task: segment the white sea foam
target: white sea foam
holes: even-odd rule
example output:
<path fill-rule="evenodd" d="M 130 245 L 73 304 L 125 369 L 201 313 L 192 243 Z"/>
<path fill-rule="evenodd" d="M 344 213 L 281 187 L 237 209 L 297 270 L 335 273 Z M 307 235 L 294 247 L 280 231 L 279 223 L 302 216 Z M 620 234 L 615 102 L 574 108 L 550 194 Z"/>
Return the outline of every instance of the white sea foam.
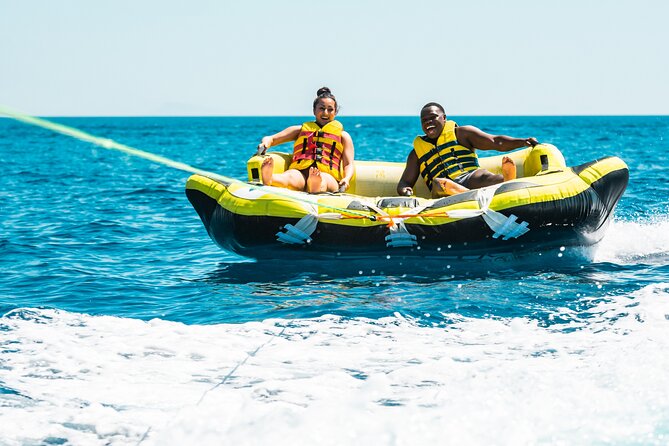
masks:
<path fill-rule="evenodd" d="M 451 314 L 445 316 L 456 321 L 446 326 L 421 326 L 400 316 L 377 320 L 324 317 L 318 319 L 195 326 L 157 320 L 147 322 L 113 317 L 99 317 L 48 310 L 18 310 L 0 319 L 0 384 L 13 393 L 0 394 L 1 441 L 10 445 L 64 441 L 77 445 L 128 444 L 292 444 L 579 444 L 610 443 L 665 444 L 669 439 L 669 284 L 658 284 L 639 290 L 636 294 L 600 303 L 568 325 L 544 327 L 527 318 L 471 319 Z"/>
<path fill-rule="evenodd" d="M 669 218 L 665 215 L 646 222 L 620 221 L 614 221 L 610 226 L 603 240 L 599 243 L 594 260 L 598 262 L 607 262 L 623 264 L 640 263 L 656 263 L 661 262 L 666 263 L 669 258 Z"/>

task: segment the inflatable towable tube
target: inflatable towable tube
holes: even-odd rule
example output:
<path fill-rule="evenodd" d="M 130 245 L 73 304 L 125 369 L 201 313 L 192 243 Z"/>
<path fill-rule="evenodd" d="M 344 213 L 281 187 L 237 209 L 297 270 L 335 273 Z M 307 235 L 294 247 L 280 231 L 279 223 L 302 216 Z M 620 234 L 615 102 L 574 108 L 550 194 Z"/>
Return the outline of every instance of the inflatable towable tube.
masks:
<path fill-rule="evenodd" d="M 247 164 L 249 183 L 235 182 L 227 184 L 199 175 L 192 175 L 186 183 L 186 193 L 213 241 L 223 248 L 244 256 L 260 259 L 287 259 L 295 252 L 302 258 L 360 258 L 397 255 L 415 257 L 477 257 L 571 246 L 590 246 L 601 240 L 628 182 L 629 175 L 627 165 L 617 157 L 604 158 L 568 168 L 560 151 L 552 145 L 541 145 L 497 156 L 480 158 L 481 167 L 500 174 L 502 156 L 510 156 L 516 164 L 517 179 L 439 199 L 432 199 L 422 179 L 418 179 L 413 197 L 396 197 L 396 187 L 404 168 L 404 163 L 355 161 L 356 173 L 346 194 L 310 194 L 260 185 L 261 156 L 252 157 Z M 274 152 L 274 172 L 283 172 L 290 163 L 290 154 Z"/>

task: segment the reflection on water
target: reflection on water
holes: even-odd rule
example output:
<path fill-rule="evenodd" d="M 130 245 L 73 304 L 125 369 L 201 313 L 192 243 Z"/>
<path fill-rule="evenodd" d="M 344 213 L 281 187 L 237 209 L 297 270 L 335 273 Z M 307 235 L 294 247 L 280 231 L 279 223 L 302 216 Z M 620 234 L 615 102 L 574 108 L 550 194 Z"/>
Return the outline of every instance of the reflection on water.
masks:
<path fill-rule="evenodd" d="M 603 291 L 590 276 L 597 270 L 586 272 L 587 260 L 580 251 L 558 251 L 554 253 L 537 253 L 521 258 L 500 258 L 472 261 L 445 262 L 437 259 L 400 259 L 377 261 L 374 265 L 366 260 L 340 262 L 286 261 L 268 261 L 221 263 L 216 269 L 195 281 L 213 290 L 222 290 L 215 295 L 219 314 L 236 314 L 236 321 L 260 320 L 271 318 L 318 317 L 329 314 L 350 317 L 376 318 L 400 314 L 426 325 L 447 324 L 455 318 L 524 317 L 538 320 L 543 324 L 557 324 L 567 319 L 555 315 L 585 296 L 584 287 L 589 287 L 600 296 Z"/>
<path fill-rule="evenodd" d="M 200 280 L 208 282 L 238 284 L 247 283 L 292 285 L 294 281 L 320 281 L 334 279 L 352 279 L 376 277 L 387 279 L 398 279 L 414 283 L 431 283 L 455 280 L 503 276 L 520 277 L 531 272 L 580 270 L 584 265 L 588 265 L 592 256 L 590 250 L 576 249 L 533 252 L 522 255 L 508 255 L 473 259 L 405 258 L 399 257 L 343 260 L 336 261 L 292 260 L 263 260 L 244 262 L 220 263 L 217 269 Z"/>
<path fill-rule="evenodd" d="M 362 317 L 375 318 L 396 315 L 414 319 L 419 325 L 447 325 L 461 317 L 484 318 L 528 318 L 543 326 L 567 327 L 571 323 L 591 318 L 591 308 L 616 296 L 627 295 L 641 286 L 654 283 L 658 267 L 665 276 L 669 266 L 647 265 L 644 269 L 638 265 L 624 265 L 608 262 L 593 263 L 590 259 L 592 253 L 577 249 L 529 254 L 523 257 L 495 258 L 473 261 L 446 262 L 435 259 L 399 259 L 371 262 L 367 260 L 332 262 L 294 261 L 267 261 L 220 263 L 216 269 L 195 281 L 215 292 L 214 305 L 218 308 L 216 322 L 262 320 L 269 318 L 308 318 L 332 314 L 347 317 Z"/>

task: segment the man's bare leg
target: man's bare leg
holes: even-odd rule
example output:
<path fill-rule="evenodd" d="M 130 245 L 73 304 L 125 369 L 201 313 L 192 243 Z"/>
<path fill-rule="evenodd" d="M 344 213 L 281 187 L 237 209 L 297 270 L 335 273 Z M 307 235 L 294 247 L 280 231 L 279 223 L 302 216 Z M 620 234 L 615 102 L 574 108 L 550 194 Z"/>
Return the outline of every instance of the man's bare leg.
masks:
<path fill-rule="evenodd" d="M 469 189 L 449 179 L 445 178 L 435 178 L 432 184 L 432 197 L 436 198 L 453 195 L 464 192 L 469 190 Z"/>
<path fill-rule="evenodd" d="M 502 175 L 505 181 L 516 179 L 516 167 L 514 162 L 509 156 L 504 156 L 502 160 Z"/>

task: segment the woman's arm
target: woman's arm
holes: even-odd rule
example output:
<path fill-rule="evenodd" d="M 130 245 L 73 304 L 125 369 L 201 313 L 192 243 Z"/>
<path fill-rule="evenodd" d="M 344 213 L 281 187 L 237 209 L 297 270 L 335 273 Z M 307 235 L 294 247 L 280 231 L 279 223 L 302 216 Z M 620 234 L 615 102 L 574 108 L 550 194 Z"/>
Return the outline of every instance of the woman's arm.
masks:
<path fill-rule="evenodd" d="M 342 141 L 344 149 L 342 155 L 343 171 L 344 175 L 342 179 L 339 183 L 339 186 L 344 188 L 344 190 L 348 190 L 350 183 L 355 171 L 354 166 L 354 147 L 352 139 L 348 133 L 344 131 L 342 133 Z"/>
<path fill-rule="evenodd" d="M 261 142 L 258 146 L 258 155 L 264 154 L 267 149 L 273 146 L 279 145 L 286 142 L 296 140 L 299 135 L 302 126 L 297 125 L 286 128 L 282 131 L 270 136 L 266 136 L 262 138 Z"/>

